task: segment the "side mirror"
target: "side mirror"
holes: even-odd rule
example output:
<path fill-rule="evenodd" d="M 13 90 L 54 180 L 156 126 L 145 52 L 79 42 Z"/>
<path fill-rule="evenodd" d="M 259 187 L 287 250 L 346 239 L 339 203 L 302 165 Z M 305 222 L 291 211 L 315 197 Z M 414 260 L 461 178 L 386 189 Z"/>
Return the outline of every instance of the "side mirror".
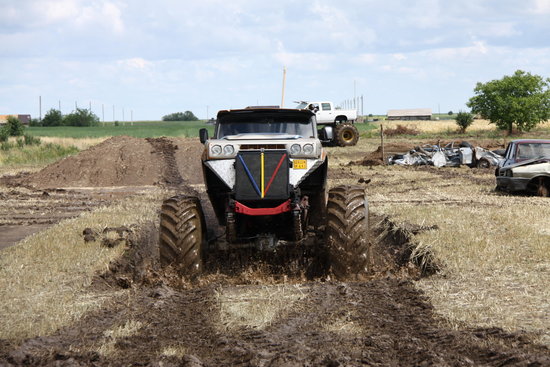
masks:
<path fill-rule="evenodd" d="M 200 142 L 203 144 L 209 139 L 208 132 L 209 131 L 205 128 L 201 128 L 199 131 Z"/>
<path fill-rule="evenodd" d="M 332 141 L 334 137 L 333 130 L 334 129 L 330 126 L 326 126 L 324 127 L 318 131 L 319 139 L 322 141 Z"/>

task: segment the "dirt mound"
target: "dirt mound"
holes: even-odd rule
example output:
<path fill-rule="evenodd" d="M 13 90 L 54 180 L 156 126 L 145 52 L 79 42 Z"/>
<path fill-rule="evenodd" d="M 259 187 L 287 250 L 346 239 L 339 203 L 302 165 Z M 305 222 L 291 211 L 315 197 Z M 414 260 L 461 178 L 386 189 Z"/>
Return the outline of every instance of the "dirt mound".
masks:
<path fill-rule="evenodd" d="M 199 143 L 186 139 L 156 138 L 143 139 L 125 136 L 118 136 L 109 139 L 74 156 L 68 157 L 52 164 L 36 173 L 24 178 L 24 183 L 37 187 L 101 187 L 112 186 L 173 185 L 180 185 L 185 181 L 192 184 L 201 183 L 203 178 L 200 172 L 200 154 L 203 148 Z"/>
<path fill-rule="evenodd" d="M 382 158 L 382 146 L 378 146 L 376 150 L 369 153 L 363 158 L 359 160 L 350 162 L 349 165 L 360 165 L 367 166 L 378 165 L 382 165 L 384 162 Z M 384 145 L 384 156 L 386 157 L 390 155 L 401 153 L 405 153 L 409 151 L 414 148 L 414 145 L 410 143 L 392 143 Z"/>

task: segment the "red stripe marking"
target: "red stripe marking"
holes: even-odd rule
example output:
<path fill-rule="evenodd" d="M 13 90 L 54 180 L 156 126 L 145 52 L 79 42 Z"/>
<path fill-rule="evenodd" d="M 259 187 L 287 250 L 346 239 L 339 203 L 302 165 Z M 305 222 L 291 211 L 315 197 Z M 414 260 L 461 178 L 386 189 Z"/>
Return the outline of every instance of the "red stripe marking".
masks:
<path fill-rule="evenodd" d="M 287 155 L 285 152 L 281 158 L 268 183 L 264 191 L 264 197 L 267 196 L 267 193 L 270 187 L 280 168 L 283 162 Z"/>
<path fill-rule="evenodd" d="M 252 216 L 276 215 L 291 211 L 291 200 L 289 199 L 278 206 L 274 208 L 250 208 L 239 202 L 235 200 L 235 212 L 241 214 Z"/>

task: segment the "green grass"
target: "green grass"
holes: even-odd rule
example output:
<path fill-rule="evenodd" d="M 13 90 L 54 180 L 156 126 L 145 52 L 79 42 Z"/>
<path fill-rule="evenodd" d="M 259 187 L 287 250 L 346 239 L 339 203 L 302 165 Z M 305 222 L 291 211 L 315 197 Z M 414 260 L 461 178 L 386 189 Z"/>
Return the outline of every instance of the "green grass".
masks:
<path fill-rule="evenodd" d="M 0 166 L 12 166 L 27 165 L 48 164 L 56 161 L 64 157 L 72 154 L 76 154 L 79 150 L 75 146 L 66 147 L 56 144 L 47 143 L 49 144 L 35 145 L 27 145 L 22 147 L 12 144 L 6 149 L 0 149 Z"/>
<path fill-rule="evenodd" d="M 132 124 L 128 122 L 123 123 L 119 121 L 119 126 L 115 126 L 113 122 L 100 123 L 100 126 L 90 127 L 74 127 L 70 126 L 54 127 L 30 127 L 26 129 L 26 133 L 35 136 L 51 137 L 74 138 L 94 138 L 125 135 L 141 138 L 165 136 L 192 137 L 198 137 L 199 128 L 207 128 L 211 137 L 213 130 L 213 126 L 205 124 L 203 121 L 185 122 L 144 121 L 139 121 Z"/>

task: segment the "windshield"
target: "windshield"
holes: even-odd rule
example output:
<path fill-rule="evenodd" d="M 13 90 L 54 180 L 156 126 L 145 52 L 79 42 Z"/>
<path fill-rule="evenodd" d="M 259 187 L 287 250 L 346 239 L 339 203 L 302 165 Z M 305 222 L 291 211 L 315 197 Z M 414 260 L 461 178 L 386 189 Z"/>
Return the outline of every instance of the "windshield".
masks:
<path fill-rule="evenodd" d="M 308 103 L 306 102 L 300 102 L 296 107 L 296 109 L 305 109 L 308 105 Z"/>
<path fill-rule="evenodd" d="M 284 119 L 264 118 L 262 119 L 256 119 L 253 121 L 232 121 L 223 122 L 218 125 L 217 134 L 217 138 L 222 138 L 226 136 L 244 134 L 281 134 L 304 137 L 305 138 L 314 138 L 315 134 L 314 125 L 310 119 L 303 121 L 291 121 Z"/>
<path fill-rule="evenodd" d="M 535 158 L 546 157 L 550 158 L 550 143 L 523 143 L 518 145 L 517 150 L 516 159 L 531 159 Z"/>

